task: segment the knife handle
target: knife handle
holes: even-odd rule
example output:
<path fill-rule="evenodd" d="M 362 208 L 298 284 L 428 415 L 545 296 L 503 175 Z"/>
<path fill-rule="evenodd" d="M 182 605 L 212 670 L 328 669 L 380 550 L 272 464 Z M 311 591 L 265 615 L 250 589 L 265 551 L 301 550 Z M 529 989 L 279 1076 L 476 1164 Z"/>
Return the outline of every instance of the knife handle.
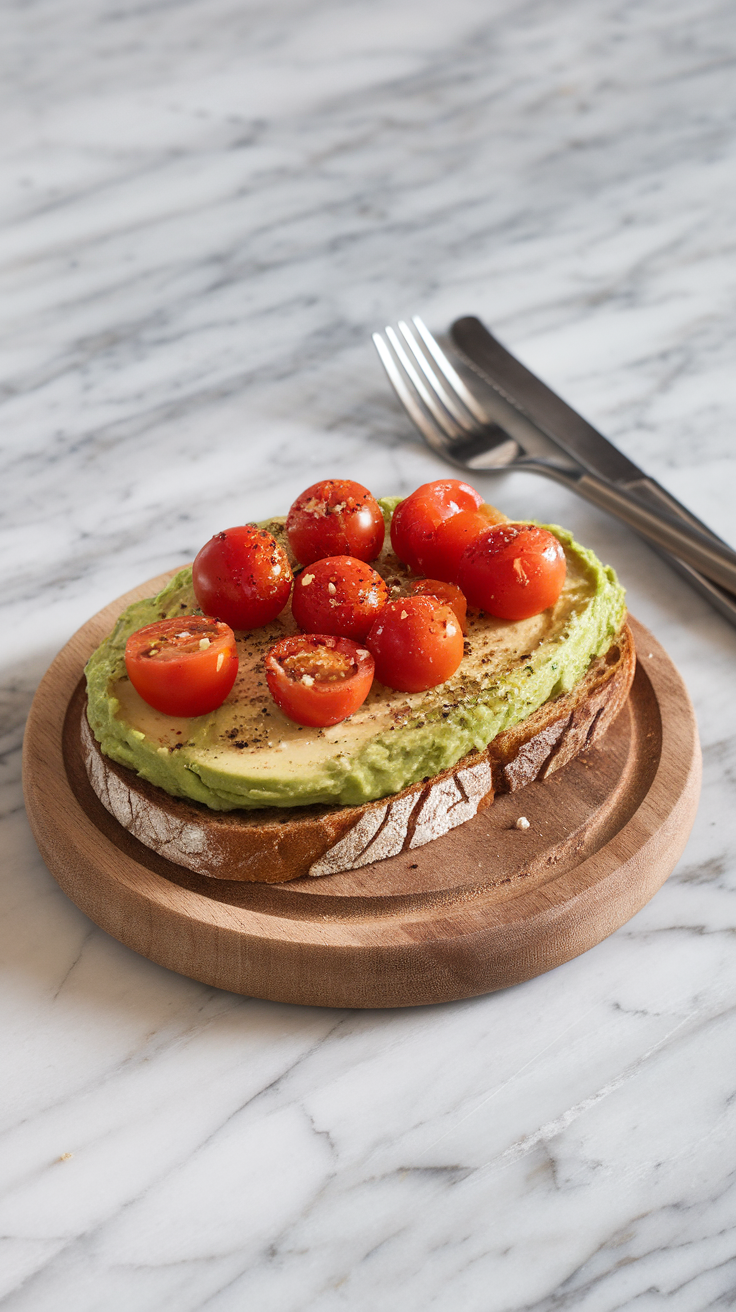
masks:
<path fill-rule="evenodd" d="M 651 543 L 659 555 L 729 622 L 736 628 L 736 595 L 710 581 L 692 567 Z M 627 482 L 625 486 L 635 494 L 637 498 L 685 519 L 698 529 L 717 540 L 721 541 L 704 523 L 685 508 L 653 479 L 643 477 Z"/>
<path fill-rule="evenodd" d="M 585 454 L 595 451 L 618 484 L 631 490 L 637 498 L 686 522 L 717 542 L 723 541 L 653 479 L 649 478 L 631 461 L 525 366 L 473 315 L 454 321 L 450 336 L 478 375 L 550 440 L 575 459 L 592 474 L 601 468 Z M 666 549 L 648 539 L 652 548 L 729 622 L 736 628 L 736 595 L 714 583 Z"/>
<path fill-rule="evenodd" d="M 718 542 L 666 511 L 647 507 L 630 493 L 616 485 L 584 471 L 567 469 L 553 462 L 531 457 L 525 457 L 515 462 L 517 467 L 540 473 L 566 486 L 593 504 L 617 516 L 659 547 L 669 551 L 723 587 L 736 592 L 736 553 L 726 545 Z"/>

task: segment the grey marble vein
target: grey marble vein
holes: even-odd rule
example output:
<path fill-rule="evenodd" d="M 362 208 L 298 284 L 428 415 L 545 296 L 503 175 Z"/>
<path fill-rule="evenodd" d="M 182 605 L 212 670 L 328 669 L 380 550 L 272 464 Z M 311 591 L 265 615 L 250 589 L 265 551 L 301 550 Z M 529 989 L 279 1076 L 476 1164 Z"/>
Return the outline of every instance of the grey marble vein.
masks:
<path fill-rule="evenodd" d="M 736 634 L 624 528 L 559 488 L 519 473 L 478 482 L 511 515 L 563 521 L 620 571 L 634 612 L 663 642 L 684 674 L 699 716 L 705 769 L 702 805 L 685 855 L 664 889 L 634 920 L 583 958 L 504 994 L 415 1012 L 318 1012 L 229 996 L 174 975 L 136 956 L 91 925 L 59 891 L 38 857 L 21 805 L 19 744 L 35 686 L 57 649 L 91 613 L 143 579 L 187 560 L 217 528 L 283 510 L 309 481 L 332 474 L 355 477 L 379 492 L 402 492 L 443 471 L 396 408 L 370 344 L 370 331 L 413 311 L 441 332 L 457 314 L 475 312 L 599 427 L 735 545 L 736 31 L 734 4 L 712 0 L 521 0 L 280 0 L 146 0 L 139 4 L 17 0 L 3 10 L 0 230 L 3 602 L 0 767 L 2 1098 L 0 1102 L 0 1307 L 11 1312 L 426 1312 L 704 1312 L 736 1301 L 736 807 Z"/>

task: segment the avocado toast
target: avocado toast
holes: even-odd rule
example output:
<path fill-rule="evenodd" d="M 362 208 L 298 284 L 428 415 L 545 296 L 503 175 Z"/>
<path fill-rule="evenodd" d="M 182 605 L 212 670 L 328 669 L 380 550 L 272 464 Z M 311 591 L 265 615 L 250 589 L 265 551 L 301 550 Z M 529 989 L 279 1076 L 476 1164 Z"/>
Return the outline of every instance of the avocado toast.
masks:
<path fill-rule="evenodd" d="M 423 844 L 475 815 L 497 792 L 513 789 L 552 772 L 600 737 L 625 702 L 634 669 L 633 641 L 625 624 L 624 594 L 614 575 L 564 530 L 553 528 L 568 561 L 566 582 L 555 605 L 529 619 L 509 623 L 478 611 L 469 613 L 464 659 L 454 676 L 424 693 L 400 693 L 376 682 L 361 709 L 340 724 L 315 730 L 288 721 L 270 698 L 262 670 L 262 655 L 278 639 L 296 630 L 289 606 L 270 624 L 236 635 L 241 667 L 231 695 L 211 714 L 183 720 L 161 714 L 145 703 L 125 677 L 124 650 L 129 634 L 154 620 L 197 613 L 190 569 L 180 570 L 157 597 L 131 605 L 87 664 L 89 726 L 83 729 L 88 774 L 97 795 L 110 812 L 145 844 L 199 873 L 221 878 L 272 882 L 354 868 Z M 387 545 L 373 564 L 392 589 L 400 594 L 411 574 Z M 282 519 L 264 526 L 287 546 Z M 388 520 L 398 499 L 381 503 Z"/>

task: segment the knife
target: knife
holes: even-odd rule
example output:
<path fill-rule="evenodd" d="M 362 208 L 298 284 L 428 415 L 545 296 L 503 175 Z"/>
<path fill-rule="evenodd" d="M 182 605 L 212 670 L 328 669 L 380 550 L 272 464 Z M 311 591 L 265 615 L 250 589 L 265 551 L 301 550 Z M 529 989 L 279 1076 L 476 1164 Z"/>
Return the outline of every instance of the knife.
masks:
<path fill-rule="evenodd" d="M 474 315 L 455 320 L 450 329 L 451 338 L 476 372 L 523 416 L 588 472 L 607 478 L 655 509 L 665 508 L 718 542 L 724 542 L 657 482 L 650 477 L 516 358 Z M 707 579 L 692 567 L 663 549 L 648 543 L 725 618 L 736 627 L 736 596 Z"/>

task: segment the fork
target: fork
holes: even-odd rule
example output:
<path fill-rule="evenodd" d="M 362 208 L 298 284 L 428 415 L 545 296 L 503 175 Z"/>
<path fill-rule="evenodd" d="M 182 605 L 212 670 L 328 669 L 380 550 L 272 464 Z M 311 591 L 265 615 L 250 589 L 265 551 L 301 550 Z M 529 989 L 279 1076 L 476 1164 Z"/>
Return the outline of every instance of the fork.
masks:
<path fill-rule="evenodd" d="M 400 320 L 397 331 L 389 325 L 385 330 L 385 339 L 378 331 L 372 335 L 379 357 L 404 409 L 431 448 L 444 459 L 461 468 L 486 472 L 499 472 L 513 468 L 540 474 L 558 482 L 597 506 L 619 517 L 649 540 L 667 550 L 732 592 L 736 592 L 736 553 L 665 511 L 655 511 L 615 484 L 575 466 L 528 454 L 522 443 L 489 414 L 477 396 L 468 387 L 419 316 L 414 316 L 411 325 Z"/>

